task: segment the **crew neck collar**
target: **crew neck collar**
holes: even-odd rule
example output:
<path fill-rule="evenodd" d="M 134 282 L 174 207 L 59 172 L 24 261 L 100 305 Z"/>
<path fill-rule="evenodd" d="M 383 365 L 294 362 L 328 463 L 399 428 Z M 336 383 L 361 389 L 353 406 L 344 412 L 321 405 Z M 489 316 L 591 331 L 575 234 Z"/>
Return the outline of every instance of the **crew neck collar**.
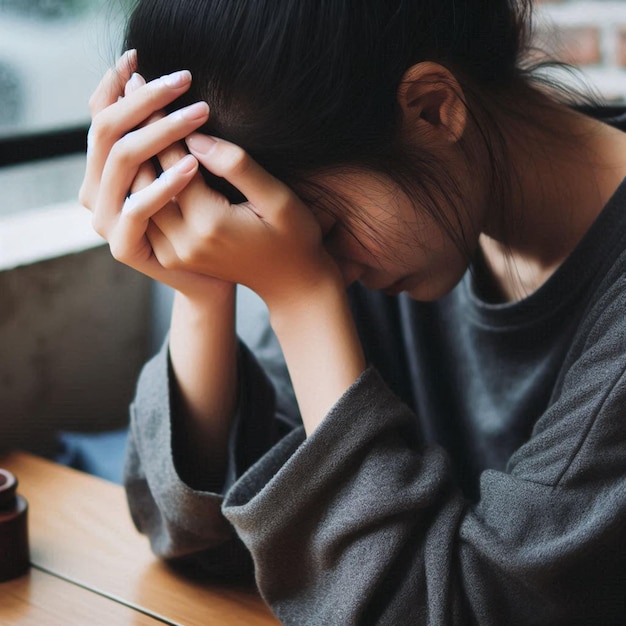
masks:
<path fill-rule="evenodd" d="M 490 303 L 480 296 L 471 270 L 466 273 L 459 288 L 468 308 L 468 314 L 472 315 L 479 323 L 494 325 L 516 325 L 535 322 L 540 317 L 556 315 L 564 307 L 571 306 L 572 302 L 586 292 L 590 281 L 602 274 L 601 270 L 614 262 L 616 258 L 626 247 L 626 179 L 624 179 L 589 229 L 571 253 L 543 285 L 530 295 L 518 301 L 501 303 Z"/>

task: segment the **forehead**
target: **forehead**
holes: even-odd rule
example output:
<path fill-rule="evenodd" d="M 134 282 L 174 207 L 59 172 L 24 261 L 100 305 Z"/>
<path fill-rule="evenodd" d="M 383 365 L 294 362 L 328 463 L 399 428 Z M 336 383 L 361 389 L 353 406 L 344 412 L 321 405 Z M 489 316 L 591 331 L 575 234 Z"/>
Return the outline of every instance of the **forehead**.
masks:
<path fill-rule="evenodd" d="M 307 195 L 311 194 L 311 201 L 316 209 L 330 213 L 336 218 L 348 218 L 352 213 L 384 216 L 395 214 L 402 209 L 408 199 L 397 184 L 388 176 L 382 173 L 368 170 L 354 168 L 317 173 L 306 182 Z"/>
<path fill-rule="evenodd" d="M 425 216 L 420 216 L 413 201 L 406 194 L 390 177 L 378 172 L 354 169 L 317 174 L 312 179 L 315 198 L 310 205 L 325 235 L 331 232 L 336 247 L 341 248 L 344 255 L 370 265 L 373 258 L 379 259 L 390 256 L 393 250 L 404 255 L 409 242 L 414 242 L 415 232 L 425 227 Z"/>

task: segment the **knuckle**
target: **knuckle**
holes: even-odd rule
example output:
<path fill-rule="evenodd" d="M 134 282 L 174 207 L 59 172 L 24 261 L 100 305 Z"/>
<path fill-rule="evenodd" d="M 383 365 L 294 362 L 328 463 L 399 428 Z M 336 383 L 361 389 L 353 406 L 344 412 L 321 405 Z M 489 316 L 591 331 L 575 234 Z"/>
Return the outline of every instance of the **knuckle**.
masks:
<path fill-rule="evenodd" d="M 89 210 L 92 210 L 91 195 L 88 190 L 86 184 L 82 184 L 79 190 L 78 198 L 81 205 Z"/>
<path fill-rule="evenodd" d="M 88 109 L 92 117 L 96 115 L 99 109 L 98 105 L 100 100 L 97 94 L 93 93 L 90 97 L 88 101 Z"/>
<path fill-rule="evenodd" d="M 224 234 L 224 227 L 218 220 L 211 220 L 206 222 L 198 229 L 198 233 L 201 243 L 200 245 L 208 247 L 217 245 L 223 238 Z"/>
<path fill-rule="evenodd" d="M 170 168 L 177 164 L 179 161 L 187 155 L 187 153 L 179 144 L 174 144 L 161 153 L 159 155 L 159 161 L 165 172 Z"/>
<path fill-rule="evenodd" d="M 122 260 L 123 254 L 123 250 L 122 252 L 121 247 L 117 242 L 113 241 L 112 240 L 109 244 L 109 247 L 111 255 L 115 260 L 120 261 Z"/>
<path fill-rule="evenodd" d="M 106 85 L 108 85 L 111 79 L 112 71 L 110 68 L 105 74 L 100 84 L 91 95 L 88 101 L 88 107 L 92 116 L 98 113 L 101 109 L 103 105 L 103 101 L 106 94 Z"/>
<path fill-rule="evenodd" d="M 113 134 L 108 117 L 99 112 L 94 117 L 88 132 L 88 144 L 91 148 L 96 144 L 98 144 L 109 141 Z"/>
<path fill-rule="evenodd" d="M 282 228 L 289 229 L 293 225 L 296 213 L 294 210 L 293 196 L 287 191 L 277 191 L 273 198 L 274 212 L 273 222 Z"/>
<path fill-rule="evenodd" d="M 239 146 L 231 145 L 223 147 L 222 160 L 225 170 L 232 175 L 239 176 L 245 175 L 251 164 L 251 160 L 247 153 Z"/>
<path fill-rule="evenodd" d="M 174 99 L 176 94 L 167 88 L 163 80 L 157 79 L 147 83 L 143 91 L 143 98 L 145 98 L 145 102 L 155 111 L 156 111 L 162 108 L 164 103 L 169 99 Z"/>
<path fill-rule="evenodd" d="M 197 248 L 192 245 L 188 245 L 183 248 L 177 251 L 180 262 L 184 265 L 188 266 L 193 264 L 198 261 L 198 257 Z"/>
<path fill-rule="evenodd" d="M 180 268 L 181 264 L 180 260 L 177 255 L 171 252 L 167 251 L 159 250 L 155 250 L 154 253 L 161 266 L 168 270 L 176 270 Z"/>
<path fill-rule="evenodd" d="M 275 191 L 274 196 L 274 202 L 279 214 L 286 213 L 292 214 L 294 197 L 290 190 L 286 188 L 282 188 Z"/>
<path fill-rule="evenodd" d="M 123 241 L 115 239 L 112 239 L 109 243 L 109 247 L 111 255 L 116 261 L 123 263 L 127 263 L 129 260 L 129 252 L 127 247 Z"/>
<path fill-rule="evenodd" d="M 139 224 L 145 222 L 145 219 L 140 210 L 141 209 L 141 205 L 137 199 L 136 201 L 132 195 L 131 197 L 127 199 L 125 203 L 123 212 L 122 219 L 131 224 Z"/>
<path fill-rule="evenodd" d="M 99 89 L 93 93 L 91 95 L 88 101 L 88 109 L 93 119 L 103 108 L 104 104 L 103 99 L 103 95 Z"/>
<path fill-rule="evenodd" d="M 110 153 L 110 158 L 120 165 L 122 167 L 127 167 L 134 163 L 136 159 L 136 151 L 130 134 L 119 139 L 112 147 Z"/>
<path fill-rule="evenodd" d="M 99 235 L 104 238 L 106 233 L 105 225 L 98 212 L 94 211 L 93 215 L 92 213 L 91 223 L 93 230 Z"/>

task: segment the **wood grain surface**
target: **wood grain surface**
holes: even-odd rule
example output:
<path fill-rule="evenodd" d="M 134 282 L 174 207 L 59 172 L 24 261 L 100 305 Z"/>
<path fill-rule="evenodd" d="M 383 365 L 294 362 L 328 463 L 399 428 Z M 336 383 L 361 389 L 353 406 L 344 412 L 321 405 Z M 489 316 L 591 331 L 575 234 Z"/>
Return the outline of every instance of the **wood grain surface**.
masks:
<path fill-rule="evenodd" d="M 25 453 L 16 452 L 0 458 L 0 465 L 14 473 L 19 479 L 18 491 L 29 501 L 29 523 L 31 562 L 49 572 L 148 613 L 164 621 L 185 626 L 274 626 L 279 624 L 255 590 L 216 585 L 183 577 L 156 558 L 150 550 L 147 538 L 138 533 L 131 521 L 123 488 L 103 480 Z"/>
<path fill-rule="evenodd" d="M 31 569 L 28 575 L 6 582 L 0 583 L 0 626 L 95 626 L 158 626 L 162 622 L 95 593 L 36 569 Z"/>

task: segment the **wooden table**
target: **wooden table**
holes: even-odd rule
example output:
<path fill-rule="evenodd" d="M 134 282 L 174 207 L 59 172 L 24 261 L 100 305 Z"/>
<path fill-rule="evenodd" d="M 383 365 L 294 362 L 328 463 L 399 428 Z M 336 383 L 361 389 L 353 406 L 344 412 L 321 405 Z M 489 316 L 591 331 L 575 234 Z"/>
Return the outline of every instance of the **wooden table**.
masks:
<path fill-rule="evenodd" d="M 29 530 L 32 568 L 27 576 L 0 584 L 0 625 L 66 626 L 178 624 L 184 626 L 275 626 L 279 623 L 255 591 L 215 585 L 189 579 L 173 571 L 151 553 L 147 539 L 136 531 L 130 518 L 123 489 L 119 486 L 25 453 L 13 453 L 0 459 L 0 466 L 13 472 L 19 479 L 18 491 L 29 501 Z"/>

